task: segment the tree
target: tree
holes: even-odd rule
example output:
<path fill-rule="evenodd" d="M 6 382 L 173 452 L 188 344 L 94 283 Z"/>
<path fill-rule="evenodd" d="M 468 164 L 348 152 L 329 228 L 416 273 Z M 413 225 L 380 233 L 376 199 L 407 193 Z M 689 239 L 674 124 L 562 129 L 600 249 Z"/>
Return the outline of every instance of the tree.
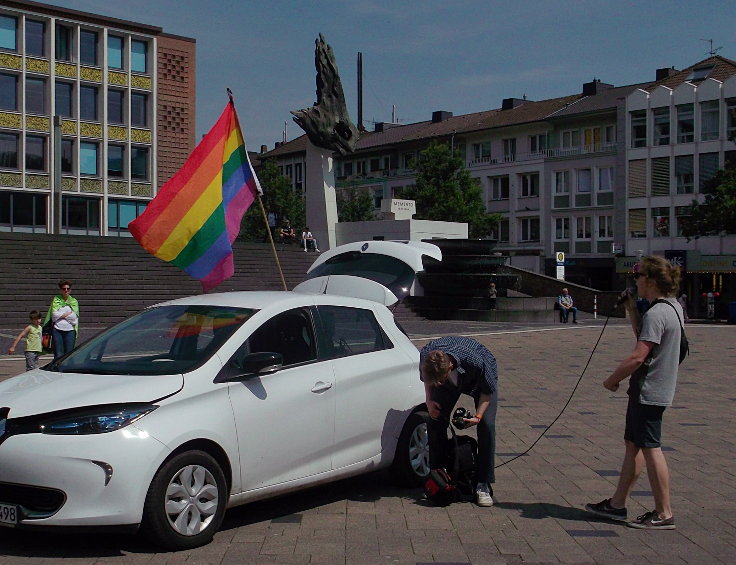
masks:
<path fill-rule="evenodd" d="M 348 222 L 371 221 L 375 220 L 374 204 L 371 195 L 367 190 L 355 187 L 350 187 L 338 190 L 336 195 L 338 218 L 340 222 Z"/>
<path fill-rule="evenodd" d="M 683 235 L 689 240 L 709 235 L 717 235 L 724 232 L 730 234 L 736 234 L 736 167 L 729 167 L 720 171 L 703 187 L 704 201 L 693 200 L 690 210 L 691 214 L 684 223 Z"/>
<path fill-rule="evenodd" d="M 303 196 L 293 189 L 290 179 L 281 174 L 274 160 L 270 159 L 263 163 L 257 174 L 263 190 L 262 201 L 267 214 L 273 214 L 278 226 L 287 218 L 295 229 L 300 230 L 305 226 L 305 206 Z M 241 225 L 240 239 L 252 241 L 262 241 L 266 235 L 266 229 L 259 204 L 255 202 L 244 215 Z"/>
<path fill-rule="evenodd" d="M 490 214 L 486 212 L 482 196 L 482 190 L 477 178 L 473 178 L 464 166 L 463 160 L 444 143 L 433 142 L 424 150 L 420 152 L 419 159 L 415 166 L 418 172 L 415 186 L 405 188 L 402 192 L 402 197 L 416 201 L 417 218 L 438 221 L 465 222 L 469 224 L 469 237 L 474 238 L 489 237 L 495 225 L 503 218 L 500 214 Z"/>

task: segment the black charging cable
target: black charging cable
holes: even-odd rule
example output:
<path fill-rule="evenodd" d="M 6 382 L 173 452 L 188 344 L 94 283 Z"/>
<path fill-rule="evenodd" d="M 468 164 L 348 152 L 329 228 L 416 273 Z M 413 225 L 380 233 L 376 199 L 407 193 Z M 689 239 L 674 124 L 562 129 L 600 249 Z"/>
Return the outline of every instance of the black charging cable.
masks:
<path fill-rule="evenodd" d="M 494 468 L 499 468 L 529 453 L 532 449 L 545 435 L 563 414 L 570 403 L 577 389 L 581 382 L 584 375 L 601 340 L 607 325 L 610 318 L 610 314 L 606 319 L 596 342 L 590 354 L 589 358 L 569 396 L 567 401 L 559 413 L 554 419 L 542 432 L 539 436 L 526 450 L 503 462 L 495 466 Z"/>

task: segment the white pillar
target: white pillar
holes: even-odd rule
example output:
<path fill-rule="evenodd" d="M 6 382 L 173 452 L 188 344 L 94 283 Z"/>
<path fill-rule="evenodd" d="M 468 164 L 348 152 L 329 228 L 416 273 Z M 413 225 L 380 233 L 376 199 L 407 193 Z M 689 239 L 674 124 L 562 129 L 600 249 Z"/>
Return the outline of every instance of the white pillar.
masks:
<path fill-rule="evenodd" d="M 334 162 L 331 150 L 318 147 L 308 141 L 306 155 L 306 172 L 305 176 L 306 186 L 305 196 L 306 216 L 306 222 L 317 241 L 320 248 L 323 252 L 336 246 L 335 227 L 338 220 L 336 202 Z M 299 230 L 305 226 L 294 226 Z M 297 234 L 301 237 L 301 230 Z"/>

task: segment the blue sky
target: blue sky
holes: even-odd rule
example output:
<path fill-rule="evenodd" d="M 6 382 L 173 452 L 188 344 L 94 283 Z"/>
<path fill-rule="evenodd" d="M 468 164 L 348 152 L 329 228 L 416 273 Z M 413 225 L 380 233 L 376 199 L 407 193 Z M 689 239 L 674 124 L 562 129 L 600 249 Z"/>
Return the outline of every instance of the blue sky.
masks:
<path fill-rule="evenodd" d="M 583 83 L 597 78 L 617 86 L 654 80 L 656 68 L 666 67 L 684 68 L 708 56 L 710 38 L 719 55 L 736 60 L 736 5 L 730 0 L 569 1 L 423 0 L 314 0 L 310 1 L 262 0 L 123 0 L 115 3 L 96 0 L 51 0 L 51 4 L 162 27 L 167 32 L 197 39 L 197 132 L 200 137 L 213 125 L 226 103 L 226 87 L 232 88 L 249 151 L 266 144 L 270 150 L 282 138 L 285 121 L 289 141 L 303 133 L 288 113 L 315 103 L 314 41 L 321 32 L 335 53 L 352 119 L 357 122 L 356 59 L 359 51 L 363 58 L 363 115 L 365 127 L 372 129 L 374 121 L 391 121 L 393 104 L 400 124 L 428 120 L 433 110 L 447 110 L 457 115 L 500 107 L 502 98 L 526 96 L 533 101 L 580 92 Z"/>

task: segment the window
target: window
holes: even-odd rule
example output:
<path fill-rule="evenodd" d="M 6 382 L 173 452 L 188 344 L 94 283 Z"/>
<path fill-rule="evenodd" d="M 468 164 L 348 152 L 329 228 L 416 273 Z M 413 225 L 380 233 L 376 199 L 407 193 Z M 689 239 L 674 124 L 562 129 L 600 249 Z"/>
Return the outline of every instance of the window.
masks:
<path fill-rule="evenodd" d="M 413 167 L 414 157 L 414 153 L 405 153 L 403 154 L 402 155 L 402 164 L 403 168 L 407 169 L 411 169 Z"/>
<path fill-rule="evenodd" d="M 577 147 L 580 145 L 580 134 L 579 130 L 569 130 L 561 132 L 561 148 L 566 149 Z"/>
<path fill-rule="evenodd" d="M 62 139 L 61 146 L 61 169 L 62 173 L 72 174 L 74 173 L 73 164 L 73 159 L 74 141 L 70 139 Z"/>
<path fill-rule="evenodd" d="M 555 194 L 566 194 L 570 192 L 570 170 L 565 170 L 563 171 L 555 171 Z"/>
<path fill-rule="evenodd" d="M 521 175 L 521 197 L 534 197 L 539 196 L 539 173 L 527 173 Z"/>
<path fill-rule="evenodd" d="M 515 161 L 516 149 L 516 138 L 512 138 L 503 140 L 504 158 L 505 161 L 510 162 Z"/>
<path fill-rule="evenodd" d="M 491 156 L 491 145 L 490 141 L 484 141 L 486 142 L 474 143 L 472 144 L 473 156 L 474 159 L 479 159 L 489 157 Z"/>
<path fill-rule="evenodd" d="M 18 75 L 0 73 L 0 109 L 14 111 L 18 109 Z"/>
<path fill-rule="evenodd" d="M 114 200 L 108 200 L 108 233 L 111 235 L 128 235 L 128 224 L 142 214 L 148 203 L 140 201 Z"/>
<path fill-rule="evenodd" d="M 148 44 L 146 42 L 137 40 L 131 40 L 131 72 L 147 73 L 147 48 Z"/>
<path fill-rule="evenodd" d="M 80 30 L 80 64 L 96 66 L 98 65 L 98 35 L 96 32 L 88 30 Z"/>
<path fill-rule="evenodd" d="M 98 121 L 98 91 L 97 87 L 81 85 L 80 88 L 80 120 Z"/>
<path fill-rule="evenodd" d="M 148 161 L 149 149 L 146 147 L 131 146 L 130 153 L 131 151 L 131 158 L 130 171 L 131 179 L 136 180 L 141 180 L 145 181 L 149 180 Z"/>
<path fill-rule="evenodd" d="M 344 162 L 343 165 L 343 175 L 345 176 L 349 176 L 353 174 L 353 163 L 351 162 Z"/>
<path fill-rule="evenodd" d="M 570 236 L 570 219 L 566 217 L 564 218 L 555 218 L 555 240 L 569 240 Z"/>
<path fill-rule="evenodd" d="M 616 141 L 616 134 L 614 125 L 609 125 L 604 128 L 604 142 L 608 144 L 615 143 Z"/>
<path fill-rule="evenodd" d="M 90 142 L 80 142 L 80 174 L 84 175 L 97 176 L 98 174 L 98 144 Z"/>
<path fill-rule="evenodd" d="M 46 138 L 41 136 L 36 136 L 26 135 L 25 156 L 25 165 L 27 170 L 38 171 L 47 171 L 46 148 Z"/>
<path fill-rule="evenodd" d="M 539 218 L 521 218 L 520 222 L 521 230 L 521 242 L 534 241 L 539 241 L 539 231 L 540 223 Z"/>
<path fill-rule="evenodd" d="M 70 83 L 59 82 L 57 81 L 55 86 L 56 102 L 56 106 L 55 111 L 57 115 L 69 118 L 73 117 L 73 85 Z"/>
<path fill-rule="evenodd" d="M 55 46 L 56 58 L 58 60 L 70 62 L 72 59 L 72 29 L 64 25 L 56 24 Z"/>
<path fill-rule="evenodd" d="M 112 69 L 123 69 L 124 65 L 123 52 L 123 39 L 122 37 L 110 35 L 107 40 L 108 44 L 108 67 Z"/>
<path fill-rule="evenodd" d="M 576 240 L 586 240 L 591 239 L 592 235 L 591 224 L 591 217 L 588 216 L 576 217 Z"/>
<path fill-rule="evenodd" d="M 45 54 L 45 22 L 28 19 L 25 20 L 25 49 L 26 55 L 32 56 L 43 57 Z"/>
<path fill-rule="evenodd" d="M 17 134 L 7 133 L 0 133 L 0 168 L 5 168 L 18 169 L 18 147 L 19 137 Z"/>
<path fill-rule="evenodd" d="M 629 160 L 629 179 L 628 177 L 629 191 L 628 196 L 633 198 L 646 196 L 646 187 L 647 189 L 646 176 L 647 164 L 645 159 Z"/>
<path fill-rule="evenodd" d="M 646 110 L 632 111 L 630 115 L 631 123 L 631 139 L 632 147 L 642 147 L 646 146 L 647 138 L 646 115 Z"/>
<path fill-rule="evenodd" d="M 26 87 L 25 100 L 25 109 L 27 113 L 38 114 L 46 114 L 46 81 L 42 79 L 31 78 L 27 77 L 25 83 Z"/>
<path fill-rule="evenodd" d="M 704 153 L 699 155 L 699 190 L 702 194 L 706 183 L 714 177 L 719 169 L 719 157 L 718 153 Z"/>
<path fill-rule="evenodd" d="M 148 97 L 146 94 L 136 93 L 131 93 L 131 100 L 130 115 L 131 125 L 144 127 L 148 125 L 147 116 L 147 105 Z"/>
<path fill-rule="evenodd" d="M 0 198 L 0 231 L 15 231 L 44 233 L 46 229 L 46 196 L 26 193 L 1 192 Z"/>
<path fill-rule="evenodd" d="M 365 175 L 366 171 L 366 162 L 363 160 L 360 160 L 356 161 L 356 173 L 360 175 Z M 285 176 L 291 177 L 291 166 L 287 164 L 287 175 Z"/>
<path fill-rule="evenodd" d="M 691 214 L 691 206 L 679 206 L 675 208 L 675 221 L 676 225 L 675 228 L 676 232 L 675 232 L 678 237 L 684 236 L 683 231 L 688 220 Z"/>
<path fill-rule="evenodd" d="M 382 204 L 383 196 L 383 189 L 381 188 L 375 188 L 373 191 L 373 205 L 375 209 L 380 209 Z"/>
<path fill-rule="evenodd" d="M 380 158 L 374 158 L 370 159 L 370 168 L 371 172 L 376 172 L 381 170 L 380 162 Z"/>
<path fill-rule="evenodd" d="M 64 195 L 62 198 L 62 229 L 67 233 L 99 235 L 100 229 L 100 202 L 98 199 L 68 196 Z"/>
<path fill-rule="evenodd" d="M 719 101 L 717 100 L 702 102 L 701 105 L 701 140 L 703 141 L 719 139 Z"/>
<path fill-rule="evenodd" d="M 529 136 L 529 153 L 539 153 L 544 152 L 547 148 L 547 134 L 541 134 Z"/>
<path fill-rule="evenodd" d="M 653 123 L 654 145 L 668 145 L 670 142 L 670 116 L 669 107 L 661 107 L 652 109 Z"/>
<path fill-rule="evenodd" d="M 0 49 L 5 49 L 15 51 L 17 51 L 17 19 L 14 17 L 0 15 Z"/>
<path fill-rule="evenodd" d="M 629 234 L 630 238 L 646 238 L 646 209 L 630 209 L 628 214 Z"/>
<path fill-rule="evenodd" d="M 284 176 L 290 179 L 291 181 L 293 174 L 292 170 L 293 168 L 291 164 L 287 164 L 286 166 L 285 164 Z"/>
<path fill-rule="evenodd" d="M 120 145 L 108 145 L 108 160 L 107 171 L 108 177 L 120 178 L 124 176 L 124 147 Z"/>
<path fill-rule="evenodd" d="M 583 130 L 584 140 L 584 144 L 586 148 L 586 151 L 596 151 L 600 150 L 601 136 L 601 130 L 599 126 L 594 128 L 586 128 Z"/>
<path fill-rule="evenodd" d="M 609 215 L 597 216 L 597 229 L 598 239 L 613 239 L 613 216 Z"/>
<path fill-rule="evenodd" d="M 675 177 L 677 194 L 690 194 L 694 192 L 694 159 L 693 155 L 675 156 Z"/>
<path fill-rule="evenodd" d="M 651 196 L 666 196 L 670 194 L 670 157 L 662 157 L 660 158 L 653 158 L 651 161 Z"/>
<path fill-rule="evenodd" d="M 686 80 L 693 82 L 701 81 L 707 78 L 714 67 L 714 65 L 708 65 L 700 67 L 693 69 L 693 70 Z"/>
<path fill-rule="evenodd" d="M 494 234 L 498 242 L 509 242 L 509 236 L 510 232 L 509 227 L 509 222 L 508 218 L 502 218 L 498 223 L 494 229 Z"/>
<path fill-rule="evenodd" d="M 592 173 L 591 169 L 577 169 L 577 184 L 576 191 L 579 193 L 587 193 L 591 192 L 592 186 Z"/>
<path fill-rule="evenodd" d="M 505 200 L 509 198 L 509 176 L 489 177 L 491 186 L 491 200 Z"/>
<path fill-rule="evenodd" d="M 678 105 L 676 106 L 677 116 L 677 139 L 678 143 L 688 143 L 694 141 L 694 105 L 691 103 Z"/>
<path fill-rule="evenodd" d="M 316 345 L 312 328 L 311 318 L 307 309 L 294 309 L 275 316 L 256 329 L 248 339 L 245 345 L 249 353 L 260 352 L 273 352 L 282 354 L 285 366 L 316 360 Z"/>
<path fill-rule="evenodd" d="M 302 163 L 295 163 L 294 167 L 295 175 L 295 188 L 302 191 L 303 187 L 302 180 L 303 182 L 302 167 Z"/>
<path fill-rule="evenodd" d="M 108 122 L 111 123 L 120 124 L 124 123 L 124 92 L 122 91 L 110 89 L 108 92 L 108 100 L 107 104 L 108 114 Z"/>
<path fill-rule="evenodd" d="M 669 237 L 670 229 L 669 231 L 670 216 L 669 218 L 670 210 L 666 207 L 653 207 L 651 211 L 654 229 L 653 237 Z"/>
<path fill-rule="evenodd" d="M 598 192 L 605 192 L 613 190 L 614 174 L 614 167 L 602 167 L 598 169 Z"/>
<path fill-rule="evenodd" d="M 318 306 L 319 318 L 322 332 L 319 343 L 319 358 L 326 359 L 368 353 L 394 347 L 389 339 L 381 329 L 371 311 L 362 309 L 336 306 Z"/>
<path fill-rule="evenodd" d="M 726 111 L 727 115 L 726 124 L 727 129 L 726 134 L 727 139 L 734 141 L 736 141 L 736 98 L 726 99 Z"/>

